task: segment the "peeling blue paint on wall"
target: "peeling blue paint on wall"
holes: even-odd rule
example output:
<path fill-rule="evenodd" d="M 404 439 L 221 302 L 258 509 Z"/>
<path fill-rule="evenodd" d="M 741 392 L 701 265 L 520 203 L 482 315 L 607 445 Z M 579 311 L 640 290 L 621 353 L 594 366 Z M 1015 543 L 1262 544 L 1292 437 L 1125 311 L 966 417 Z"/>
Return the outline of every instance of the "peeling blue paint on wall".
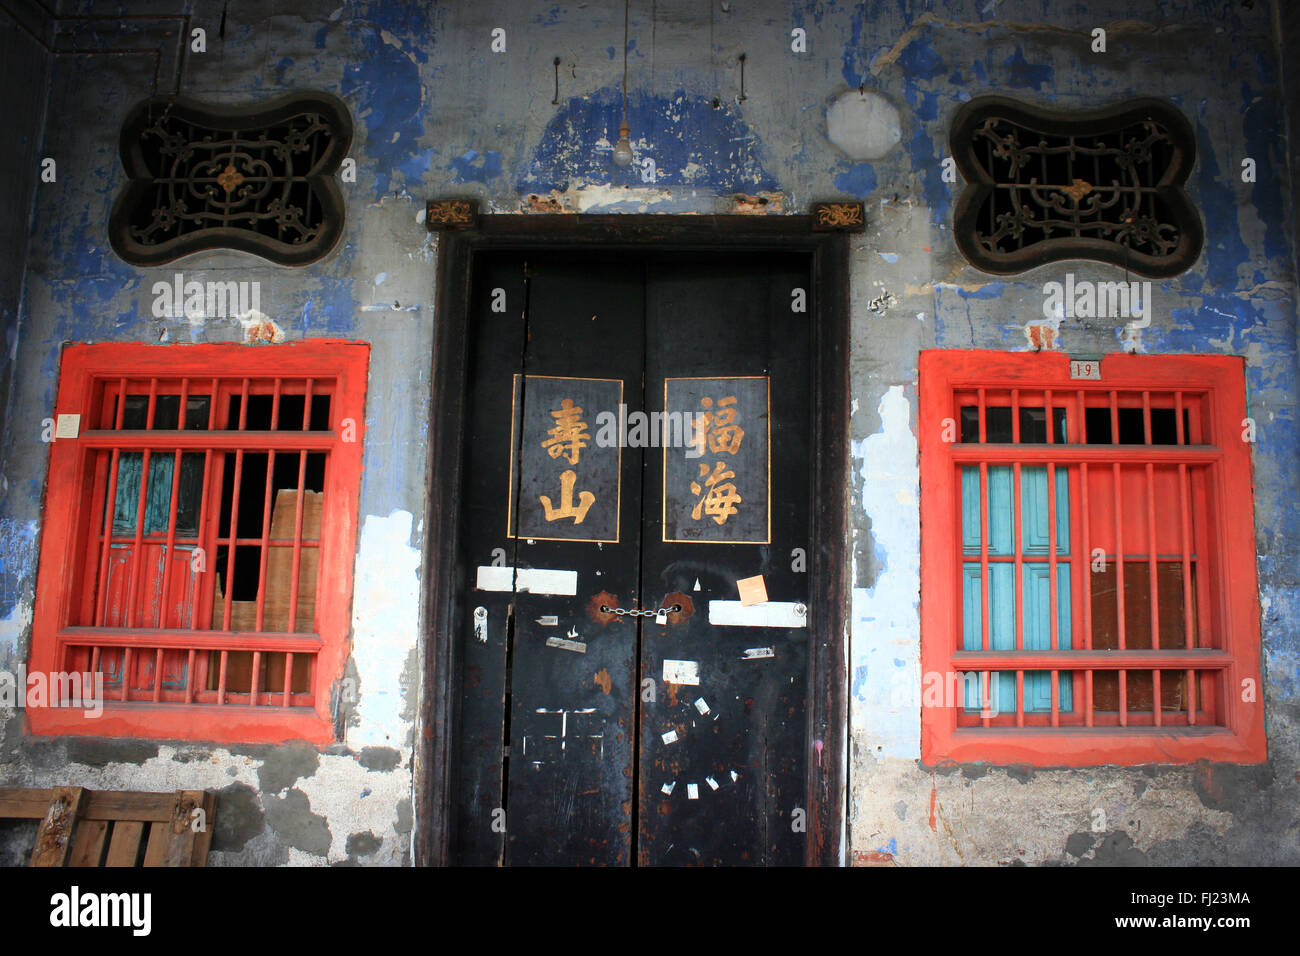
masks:
<path fill-rule="evenodd" d="M 877 184 L 876 176 L 872 165 L 868 163 L 860 163 L 849 166 L 846 171 L 837 175 L 835 181 L 836 188 L 861 198 L 865 198 L 875 191 Z"/>
<path fill-rule="evenodd" d="M 1250 262 L 1250 254 L 1242 238 L 1238 219 L 1239 201 L 1233 188 L 1223 180 L 1216 153 L 1214 138 L 1201 120 L 1196 123 L 1197 137 L 1197 163 L 1193 178 L 1196 184 L 1195 199 L 1205 222 L 1206 244 L 1204 259 L 1206 266 L 1206 280 L 1212 288 L 1230 289 L 1236 287 L 1238 265 Z M 1207 107 L 1202 103 L 1201 112 Z"/>
<path fill-rule="evenodd" d="M 846 84 L 855 88 L 861 86 L 865 81 L 866 68 L 863 61 L 862 40 L 862 33 L 864 10 L 859 6 L 853 14 L 850 21 L 850 33 L 842 58 L 842 75 Z"/>
<path fill-rule="evenodd" d="M 357 302 L 354 293 L 355 278 L 336 279 L 332 278 L 323 278 L 317 291 L 306 300 L 303 309 L 303 335 L 311 334 L 313 327 L 331 335 L 349 335 L 355 330 Z"/>
<path fill-rule="evenodd" d="M 35 565 L 36 553 L 35 543 L 38 529 L 37 523 L 33 521 L 23 522 L 5 517 L 0 519 L 0 619 L 9 618 L 17 604 L 30 596 L 30 578 Z"/>
<path fill-rule="evenodd" d="M 502 174 L 501 152 L 489 150 L 481 156 L 476 150 L 471 149 L 462 155 L 452 159 L 448 167 L 455 171 L 454 182 L 460 183 L 471 182 L 485 182 Z"/>
<path fill-rule="evenodd" d="M 947 70 L 942 58 L 924 39 L 917 38 L 902 51 L 897 61 L 906 75 L 928 79 L 932 79 Z"/>
<path fill-rule="evenodd" d="M 991 282 L 977 289 L 971 290 L 960 287 L 955 287 L 956 292 L 962 299 L 994 299 L 1002 297 L 1007 287 L 1007 283 Z"/>
<path fill-rule="evenodd" d="M 947 224 L 950 220 L 950 209 L 952 194 L 949 184 L 943 182 L 941 164 L 944 146 L 938 147 L 922 122 L 916 122 L 912 137 L 905 141 L 906 149 L 913 168 L 922 185 L 922 193 L 930 213 L 931 222 Z"/>
<path fill-rule="evenodd" d="M 1054 71 L 1051 66 L 1030 64 L 1025 58 L 1022 48 L 1018 44 L 1012 56 L 1004 61 L 1006 84 L 1014 88 L 1039 89 L 1052 83 Z M 1055 98 L 1053 94 L 1050 98 Z"/>
<path fill-rule="evenodd" d="M 363 18 L 392 33 L 418 41 L 418 45 L 427 49 L 431 47 L 440 31 L 430 18 L 430 14 L 440 5 L 419 3 L 388 3 L 377 0 L 366 4 L 358 19 Z"/>
<path fill-rule="evenodd" d="M 864 702 L 868 699 L 865 690 L 868 674 L 868 665 L 863 664 L 854 668 L 852 682 L 852 693 L 855 698 Z"/>
<path fill-rule="evenodd" d="M 1264 223 L 1264 253 L 1269 259 L 1290 255 L 1286 234 L 1285 215 L 1288 203 L 1282 187 L 1287 160 L 1285 146 L 1286 129 L 1277 98 L 1254 92 L 1249 83 L 1242 83 L 1242 103 L 1246 105 L 1242 125 L 1248 156 L 1256 161 L 1256 182 L 1241 186 L 1249 190 L 1251 203 Z M 1241 169 L 1235 170 L 1239 181 Z"/>
<path fill-rule="evenodd" d="M 637 162 L 648 157 L 655 161 L 657 186 L 695 186 L 721 193 L 778 189 L 778 181 L 763 168 L 756 136 L 731 104 L 714 109 L 712 98 L 679 90 L 664 97 L 641 93 L 629 97 L 629 123 Z M 573 183 L 642 187 L 642 170 L 634 164 L 623 169 L 612 164 L 610 151 L 618 135 L 622 102 L 620 89 L 604 88 L 589 97 L 568 99 L 548 125 L 516 185 L 521 192 L 563 191 Z M 608 149 L 597 148 L 601 139 L 608 143 Z"/>
<path fill-rule="evenodd" d="M 420 147 L 419 142 L 424 133 L 423 114 L 423 90 L 416 58 L 386 41 L 375 28 L 358 28 L 360 49 L 356 59 L 347 62 L 340 87 L 344 97 L 349 100 L 354 118 L 365 130 L 365 153 L 367 165 L 374 170 L 376 200 L 391 188 L 393 171 L 401 172 L 405 184 L 414 185 L 420 183 L 431 162 L 433 150 Z"/>
<path fill-rule="evenodd" d="M 852 313 L 852 400 L 868 414 L 855 419 L 854 554 L 871 566 L 854 575 L 851 657 L 851 845 L 925 862 L 927 832 L 873 819 L 872 804 L 923 797 L 933 780 L 914 766 L 919 753 L 919 549 L 914 400 L 916 348 L 1024 348 L 1023 323 L 1041 317 L 1040 283 L 1064 274 L 1118 280 L 1123 270 L 1075 259 L 1005 281 L 970 268 L 951 243 L 952 205 L 965 184 L 941 181 L 953 107 L 973 95 L 997 92 L 1081 109 L 1151 92 L 1179 104 L 1197 125 L 1198 161 L 1188 188 L 1206 224 L 1207 248 L 1194 270 L 1158 284 L 1157 307 L 1140 343 L 1147 353 L 1241 354 L 1260 439 L 1252 451 L 1270 742 L 1283 770 L 1273 791 L 1240 787 L 1285 824 L 1296 808 L 1285 792 L 1296 742 L 1290 703 L 1300 697 L 1300 508 L 1297 345 L 1277 53 L 1266 15 L 1217 0 L 1161 0 L 1146 13 L 1115 3 L 1059 5 L 1043 0 L 796 0 L 677 12 L 632 5 L 631 130 L 638 159 L 655 159 L 655 183 L 610 162 L 621 114 L 619 11 L 547 2 L 520 16 L 507 4 L 403 4 L 387 0 L 335 0 L 248 24 L 235 4 L 221 57 L 186 59 L 182 90 L 239 99 L 311 86 L 342 94 L 352 110 L 360 185 L 344 186 L 349 216 L 343 241 L 328 258 L 299 270 L 232 253 L 186 260 L 177 272 L 248 271 L 265 282 L 262 308 L 292 337 L 348 337 L 374 343 L 368 397 L 354 642 L 375 744 L 409 731 L 394 704 L 419 683 L 404 684 L 401 653 L 418 644 L 418 557 L 428 420 L 432 252 L 438 244 L 415 218 L 423 198 L 472 192 L 493 212 L 513 211 L 519 191 L 593 188 L 582 211 L 715 213 L 733 192 L 783 191 L 783 213 L 804 214 L 809 203 L 838 192 L 885 199 L 868 210 L 869 230 L 851 240 L 857 304 L 885 283 L 901 301 L 894 318 Z M 57 57 L 46 92 L 52 116 L 38 142 L 77 157 L 76 177 L 60 163 L 59 189 L 37 188 L 29 249 L 9 256 L 26 264 L 20 321 L 6 322 L 14 372 L 0 537 L 0 662 L 29 622 L 47 449 L 33 425 L 52 413 L 61 341 L 149 341 L 160 329 L 149 314 L 150 284 L 173 269 L 137 270 L 115 259 L 103 236 L 112 197 L 122 185 L 114 119 L 151 85 L 148 59 L 118 60 L 110 84 L 90 88 L 104 59 Z M 902 110 L 902 148 L 868 163 L 843 159 L 825 141 L 824 106 L 859 85 L 884 96 Z M 1032 808 L 1059 807 L 1061 790 L 1048 780 L 1024 803 L 998 801 L 1008 791 L 990 778 L 976 808 L 944 808 L 959 835 L 984 816 L 1020 814 L 1016 826 L 1050 828 Z M 1110 350 L 1125 320 L 1062 322 L 1064 342 L 1082 351 Z M 1219 847 L 1286 843 L 1284 832 L 1239 816 L 1228 831 L 1201 828 Z M 1191 788 L 1167 769 L 1088 772 L 1101 785 L 1159 778 L 1151 791 L 1186 796 Z M 238 322 L 162 322 L 172 341 L 238 338 Z M 1152 26 L 1113 31 L 1108 56 L 1086 55 L 1089 18 L 1105 24 L 1132 17 Z M 750 48 L 750 99 L 738 103 L 737 40 L 756 30 L 769 38 Z M 1174 827 L 1164 846 L 1178 860 L 1210 858 Z M 1170 45 L 1186 41 L 1213 55 L 1204 61 L 1173 60 Z M 510 31 L 507 56 L 487 51 L 497 21 Z M 808 28 L 808 55 L 789 52 L 789 28 Z M 687 15 L 719 28 L 706 42 L 703 27 L 681 44 Z M 551 106 L 551 58 L 561 54 L 560 105 Z M 1239 163 L 1247 155 L 1260 165 L 1256 184 L 1242 184 Z M 105 21 L 80 39 L 118 43 Z M 1131 818 L 1149 835 L 1152 810 L 1135 807 Z M 995 862 L 991 838 L 968 862 Z M 4 298 L 0 315 L 13 316 L 19 299 Z M 406 566 L 401 578 L 390 575 L 393 554 Z M 398 299 L 415 315 L 386 311 Z M 372 626 L 377 605 L 393 615 Z M 368 805 L 386 797 L 361 788 Z M 868 410 L 878 398 L 879 432 Z"/>
<path fill-rule="evenodd" d="M 913 117 L 916 121 L 929 123 L 937 120 L 939 115 L 938 106 L 939 97 L 936 93 L 918 90 L 916 86 L 910 82 L 905 84 L 904 95 L 908 105 L 912 107 Z"/>

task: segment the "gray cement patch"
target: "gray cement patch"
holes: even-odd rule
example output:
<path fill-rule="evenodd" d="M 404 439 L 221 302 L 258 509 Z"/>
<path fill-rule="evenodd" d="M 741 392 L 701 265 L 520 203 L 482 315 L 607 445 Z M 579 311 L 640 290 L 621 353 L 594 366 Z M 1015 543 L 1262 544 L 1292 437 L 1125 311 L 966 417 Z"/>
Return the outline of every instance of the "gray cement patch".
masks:
<path fill-rule="evenodd" d="M 293 784 L 301 778 L 314 776 L 320 764 L 320 754 L 310 745 L 298 743 L 290 743 L 268 752 L 262 765 L 258 770 L 259 786 L 262 792 L 268 794 L 277 794 Z"/>
<path fill-rule="evenodd" d="M 347 839 L 345 848 L 350 858 L 368 856 L 376 852 L 382 844 L 382 838 L 377 837 L 370 831 L 351 833 Z"/>
<path fill-rule="evenodd" d="M 398 802 L 396 809 L 397 813 L 394 829 L 399 833 L 410 833 L 413 826 L 413 819 L 412 802 L 408 797 Z"/>
<path fill-rule="evenodd" d="M 332 840 L 327 821 L 324 817 L 311 812 L 309 798 L 301 790 L 293 789 L 288 792 L 284 798 L 270 797 L 266 799 L 266 819 L 268 824 L 286 844 L 297 849 L 323 857 L 328 853 Z"/>
<path fill-rule="evenodd" d="M 159 752 L 159 744 L 150 742 L 126 739 L 118 740 L 102 738 L 85 738 L 73 737 L 66 740 L 67 762 L 97 767 L 104 767 L 111 763 L 127 763 L 139 765 L 157 757 Z"/>
<path fill-rule="evenodd" d="M 400 761 L 401 754 L 397 749 L 388 747 L 363 747 L 359 756 L 360 765 L 371 771 L 387 772 L 396 768 Z"/>
<path fill-rule="evenodd" d="M 212 847 L 214 851 L 238 851 L 244 849 L 247 842 L 265 828 L 265 817 L 255 791 L 245 784 L 233 784 L 217 792 L 216 811 Z"/>

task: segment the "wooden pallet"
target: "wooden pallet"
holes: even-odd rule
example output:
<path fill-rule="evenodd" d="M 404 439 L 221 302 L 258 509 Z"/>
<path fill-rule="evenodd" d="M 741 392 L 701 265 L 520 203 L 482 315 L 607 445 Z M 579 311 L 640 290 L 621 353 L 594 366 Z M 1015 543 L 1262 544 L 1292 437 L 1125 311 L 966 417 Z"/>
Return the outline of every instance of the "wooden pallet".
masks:
<path fill-rule="evenodd" d="M 159 793 L 96 791 L 78 787 L 60 787 L 45 789 L 0 789 L 0 819 L 40 819 L 30 865 L 44 867 L 72 866 L 105 867 L 159 866 L 204 867 L 215 820 L 215 795 L 202 790 Z"/>

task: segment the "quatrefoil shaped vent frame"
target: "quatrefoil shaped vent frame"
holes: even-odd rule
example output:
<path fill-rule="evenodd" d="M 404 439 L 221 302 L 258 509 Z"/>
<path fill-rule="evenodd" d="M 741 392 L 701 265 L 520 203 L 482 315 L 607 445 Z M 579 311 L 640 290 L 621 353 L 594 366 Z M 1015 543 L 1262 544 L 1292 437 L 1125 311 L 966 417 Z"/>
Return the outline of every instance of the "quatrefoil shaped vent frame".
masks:
<path fill-rule="evenodd" d="M 1189 269 L 1200 255 L 1205 233 L 1198 211 L 1183 188 L 1195 162 L 1195 137 L 1190 123 L 1172 104 L 1153 98 L 1136 99 L 1102 109 L 1064 113 L 1049 111 L 1005 97 L 989 96 L 972 99 L 957 112 L 950 135 L 951 152 L 967 184 L 954 209 L 954 235 L 959 249 L 974 266 L 992 274 L 1009 275 L 1059 260 L 1086 259 L 1110 263 L 1154 279 L 1168 277 Z"/>
<path fill-rule="evenodd" d="M 120 133 L 120 157 L 130 180 L 116 200 L 109 222 L 110 245 L 123 260 L 139 266 L 160 265 L 192 253 L 220 249 L 242 250 L 286 266 L 314 263 L 333 249 L 344 229 L 344 202 L 335 175 L 350 146 L 354 129 L 345 103 L 326 92 L 289 94 L 246 107 L 213 106 L 183 97 L 161 97 L 142 101 L 130 111 Z"/>

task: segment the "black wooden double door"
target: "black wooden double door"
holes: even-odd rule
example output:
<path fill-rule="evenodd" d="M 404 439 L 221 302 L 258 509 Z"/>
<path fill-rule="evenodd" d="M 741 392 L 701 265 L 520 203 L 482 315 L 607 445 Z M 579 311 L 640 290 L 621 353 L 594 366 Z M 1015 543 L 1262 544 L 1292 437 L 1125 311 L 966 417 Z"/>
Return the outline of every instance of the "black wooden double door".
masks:
<path fill-rule="evenodd" d="M 474 269 L 458 579 L 452 848 L 456 863 L 493 865 L 790 865 L 804 862 L 808 838 L 808 731 L 808 627 L 811 478 L 810 279 L 806 257 L 699 253 L 651 256 L 581 253 L 480 255 Z"/>

